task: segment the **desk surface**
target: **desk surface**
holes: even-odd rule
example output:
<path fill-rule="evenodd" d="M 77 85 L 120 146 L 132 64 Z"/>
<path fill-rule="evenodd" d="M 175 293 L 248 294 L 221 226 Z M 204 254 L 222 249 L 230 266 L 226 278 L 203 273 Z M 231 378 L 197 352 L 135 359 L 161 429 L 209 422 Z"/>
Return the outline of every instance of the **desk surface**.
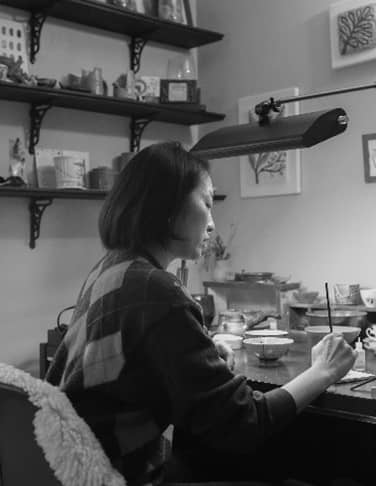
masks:
<path fill-rule="evenodd" d="M 279 361 L 279 365 L 274 367 L 262 367 L 257 357 L 244 348 L 236 351 L 236 363 L 235 372 L 247 377 L 252 387 L 264 391 L 283 385 L 309 367 L 310 357 L 310 352 L 304 332 L 300 332 L 293 336 L 295 341 L 288 353 Z M 309 412 L 338 416 L 349 419 L 376 424 L 376 400 L 371 397 L 371 386 L 376 386 L 376 381 L 354 391 L 350 389 L 355 383 L 331 385 L 309 408 Z"/>

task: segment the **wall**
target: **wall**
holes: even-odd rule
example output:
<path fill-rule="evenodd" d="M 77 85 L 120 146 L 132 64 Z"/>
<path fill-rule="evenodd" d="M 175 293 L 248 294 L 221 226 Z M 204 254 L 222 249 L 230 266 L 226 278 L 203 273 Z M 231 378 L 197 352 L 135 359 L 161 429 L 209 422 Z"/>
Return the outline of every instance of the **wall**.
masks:
<path fill-rule="evenodd" d="M 0 198 L 0 273 L 0 359 L 38 374 L 38 363 L 39 343 L 46 340 L 48 328 L 54 328 L 58 312 L 63 308 L 74 304 L 77 293 L 87 272 L 103 253 L 97 234 L 97 217 L 102 201 L 68 200 L 55 200 L 52 206 L 46 209 L 42 220 L 41 235 L 34 250 L 28 248 L 29 226 L 27 199 Z M 127 43 L 129 38 L 68 22 L 48 18 L 43 26 L 41 46 L 36 63 L 30 67 L 30 72 L 41 77 L 51 77 L 60 80 L 63 75 L 69 72 L 79 75 L 82 68 L 90 69 L 100 65 L 110 88 L 118 75 L 128 70 L 129 62 Z M 125 118 L 79 111 L 53 108 L 46 114 L 41 131 L 39 147 L 62 148 L 91 152 L 91 167 L 111 164 L 112 158 L 129 149 L 129 120 Z M 19 137 L 25 142 L 25 133 L 28 129 L 28 115 L 29 105 L 25 104 L 0 101 L 0 176 L 8 177 L 8 139 Z M 151 43 L 144 48 L 140 74 L 166 76 L 167 60 L 182 51 Z M 178 139 L 188 146 L 192 144 L 192 129 L 170 124 L 152 123 L 145 130 L 141 147 L 157 141 Z M 27 15 L 22 11 L 0 6 L 0 16 L 7 18 L 25 20 Z"/>
<path fill-rule="evenodd" d="M 227 194 L 227 199 L 215 208 L 215 219 L 220 233 L 228 235 L 230 223 L 237 222 L 239 227 L 232 246 L 233 270 L 270 271 L 285 276 L 325 295 L 324 283 L 356 282 L 364 286 L 376 286 L 375 260 L 376 236 L 373 213 L 376 206 L 376 184 L 365 184 L 364 176 L 361 134 L 376 132 L 376 112 L 373 108 L 376 98 L 373 89 L 309 101 L 301 102 L 300 111 L 305 112 L 343 106 L 350 118 L 349 127 L 344 134 L 302 152 L 302 192 L 298 195 L 257 198 L 240 198 L 239 163 L 237 158 L 212 161 L 214 181 L 220 192 Z M 237 100 L 242 97 L 298 85 L 302 94 L 372 83 L 375 78 L 375 61 L 335 70 L 331 69 L 329 26 L 329 0 L 234 0 L 199 0 L 198 5 L 198 21 L 201 26 L 225 33 L 223 42 L 204 47 L 199 53 L 200 85 L 209 109 L 227 113 L 227 119 L 216 126 L 237 124 Z M 212 125 L 200 129 L 200 135 L 216 127 Z"/>

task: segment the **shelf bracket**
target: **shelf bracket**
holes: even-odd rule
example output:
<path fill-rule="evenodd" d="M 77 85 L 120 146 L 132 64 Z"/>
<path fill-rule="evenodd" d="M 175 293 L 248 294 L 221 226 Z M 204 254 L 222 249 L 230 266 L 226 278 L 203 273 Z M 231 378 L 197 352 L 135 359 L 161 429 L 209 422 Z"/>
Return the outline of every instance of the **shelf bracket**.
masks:
<path fill-rule="evenodd" d="M 36 55 L 40 49 L 40 40 L 42 28 L 47 16 L 47 10 L 37 11 L 32 11 L 30 17 L 29 21 L 30 31 L 30 59 L 31 63 L 34 63 L 36 59 Z"/>
<path fill-rule="evenodd" d="M 43 25 L 45 21 L 49 11 L 57 0 L 50 0 L 46 6 L 42 9 L 38 10 L 32 10 L 30 16 L 29 20 L 30 36 L 30 59 L 31 63 L 34 63 L 36 59 L 36 55 L 40 49 L 40 39 Z"/>
<path fill-rule="evenodd" d="M 139 71 L 141 63 L 141 57 L 142 51 L 147 41 L 146 39 L 139 37 L 132 37 L 129 45 L 130 49 L 130 68 L 135 74 Z"/>
<path fill-rule="evenodd" d="M 139 119 L 132 116 L 130 123 L 130 152 L 138 152 L 140 149 L 141 138 L 144 130 L 148 124 L 152 119 Z"/>
<path fill-rule="evenodd" d="M 51 108 L 51 104 L 40 105 L 36 104 L 32 104 L 29 114 L 30 116 L 30 126 L 29 145 L 28 150 L 30 154 L 34 154 L 35 150 L 35 146 L 38 144 L 40 135 L 40 130 L 43 119 L 47 111 Z"/>
<path fill-rule="evenodd" d="M 29 247 L 34 250 L 36 241 L 40 235 L 40 227 L 43 213 L 48 206 L 52 204 L 53 198 L 31 198 L 29 203 L 30 223 L 30 234 Z"/>

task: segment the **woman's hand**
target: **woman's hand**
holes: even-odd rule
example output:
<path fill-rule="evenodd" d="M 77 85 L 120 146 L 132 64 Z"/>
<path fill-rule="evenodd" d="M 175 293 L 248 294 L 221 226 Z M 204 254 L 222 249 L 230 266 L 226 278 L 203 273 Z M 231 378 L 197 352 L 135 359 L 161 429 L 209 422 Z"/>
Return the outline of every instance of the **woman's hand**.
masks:
<path fill-rule="evenodd" d="M 291 394 L 295 402 L 298 413 L 302 410 L 330 386 L 339 380 L 352 368 L 357 354 L 345 340 L 342 335 L 332 334 L 327 335 L 312 348 L 312 364 L 311 366 L 282 387 Z"/>
<path fill-rule="evenodd" d="M 219 340 L 215 339 L 214 343 L 219 354 L 221 358 L 225 360 L 230 370 L 233 370 L 235 365 L 235 355 L 233 350 L 232 349 L 226 342 Z"/>
<path fill-rule="evenodd" d="M 312 367 L 328 373 L 329 385 L 334 383 L 341 379 L 352 367 L 355 361 L 357 354 L 345 340 L 342 335 L 334 334 L 332 333 L 327 335 L 312 348 Z"/>

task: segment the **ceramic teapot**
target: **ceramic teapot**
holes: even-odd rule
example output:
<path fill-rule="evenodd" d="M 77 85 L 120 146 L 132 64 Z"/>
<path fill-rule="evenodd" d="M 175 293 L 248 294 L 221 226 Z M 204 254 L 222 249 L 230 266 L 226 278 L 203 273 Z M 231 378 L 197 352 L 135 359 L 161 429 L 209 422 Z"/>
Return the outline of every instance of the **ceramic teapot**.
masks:
<path fill-rule="evenodd" d="M 238 335 L 243 335 L 247 328 L 247 320 L 245 314 L 240 311 L 233 309 L 227 309 L 219 314 L 218 325 L 221 331 L 221 332 Z"/>

